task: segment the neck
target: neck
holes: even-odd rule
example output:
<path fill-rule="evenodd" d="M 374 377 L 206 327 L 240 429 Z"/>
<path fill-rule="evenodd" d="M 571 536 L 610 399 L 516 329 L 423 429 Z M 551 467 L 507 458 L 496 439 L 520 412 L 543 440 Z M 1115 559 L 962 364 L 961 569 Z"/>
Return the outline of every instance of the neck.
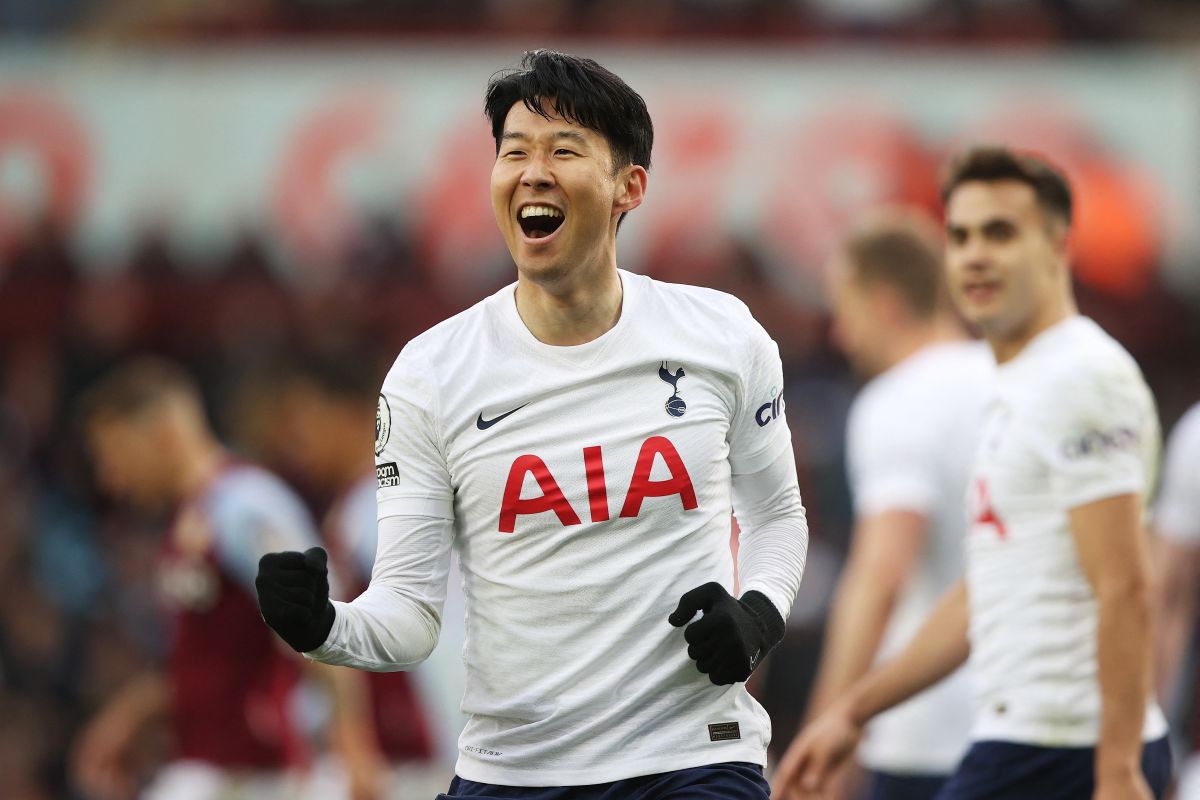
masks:
<path fill-rule="evenodd" d="M 993 351 L 997 363 L 1002 364 L 1013 359 L 1040 333 L 1079 313 L 1071 293 L 1067 292 L 1051 301 L 1046 303 L 1044 307 L 1034 314 L 1028 322 L 1017 331 L 1009 335 L 985 336 Z"/>
<path fill-rule="evenodd" d="M 885 348 L 885 370 L 897 365 L 925 347 L 944 342 L 959 341 L 966 338 L 963 329 L 956 319 L 945 316 L 938 316 L 931 320 L 920 322 L 893 332 L 888 336 Z"/>
<path fill-rule="evenodd" d="M 346 447 L 337 455 L 336 463 L 331 464 L 331 476 L 335 484 L 335 489 L 339 495 L 344 493 L 373 471 L 373 457 L 369 445 L 359 446 L 361 437 L 362 427 L 356 425 L 353 430 L 348 430 L 342 440 L 350 445 Z"/>
<path fill-rule="evenodd" d="M 182 500 L 198 493 L 218 472 L 225 457 L 225 452 L 218 442 L 207 434 L 198 434 L 186 449 L 187 455 L 178 471 L 177 492 L 177 500 Z"/>
<path fill-rule="evenodd" d="M 542 282 L 519 274 L 515 300 L 518 313 L 526 326 L 539 341 L 550 345 L 563 346 L 584 344 L 597 338 L 615 326 L 620 317 L 623 297 L 623 289 L 619 275 L 614 266 L 574 281 L 568 279 L 552 282 Z"/>

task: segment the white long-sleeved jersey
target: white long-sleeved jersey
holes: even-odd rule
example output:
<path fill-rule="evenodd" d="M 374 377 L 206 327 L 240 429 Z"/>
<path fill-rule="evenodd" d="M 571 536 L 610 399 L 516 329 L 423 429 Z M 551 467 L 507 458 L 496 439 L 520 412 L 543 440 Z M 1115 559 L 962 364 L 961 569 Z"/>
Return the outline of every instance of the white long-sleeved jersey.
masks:
<path fill-rule="evenodd" d="M 802 574 L 807 535 L 781 397 L 782 373 L 777 348 L 741 302 L 717 291 L 667 284 L 622 271 L 622 317 L 610 331 L 583 346 L 555 347 L 539 342 L 521 322 L 510 286 L 410 342 L 383 384 L 377 428 L 380 541 L 370 589 L 351 604 L 339 604 L 331 636 L 310 658 L 373 669 L 401 669 L 424 659 L 436 640 L 451 545 L 459 553 L 467 610 L 465 727 L 457 772 L 469 780 L 506 785 L 581 785 L 726 761 L 764 763 L 770 720 L 741 684 L 714 687 L 687 656 L 683 633 L 666 622 L 683 592 L 713 580 L 733 590 L 734 568 L 728 543 L 732 508 L 743 528 L 739 560 L 741 590 L 761 590 L 786 617 Z"/>

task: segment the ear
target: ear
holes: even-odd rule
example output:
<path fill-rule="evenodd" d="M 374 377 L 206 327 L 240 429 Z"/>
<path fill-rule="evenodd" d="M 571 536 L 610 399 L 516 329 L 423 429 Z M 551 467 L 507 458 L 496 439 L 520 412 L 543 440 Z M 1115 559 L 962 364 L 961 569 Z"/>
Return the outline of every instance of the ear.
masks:
<path fill-rule="evenodd" d="M 907 315 L 907 306 L 897 290 L 889 285 L 880 283 L 866 288 L 867 301 L 874 317 L 890 326 L 897 326 L 903 323 Z"/>
<path fill-rule="evenodd" d="M 1069 225 L 1064 222 L 1058 221 L 1052 221 L 1050 225 L 1048 233 L 1052 246 L 1059 258 L 1065 263 L 1069 261 L 1071 245 L 1071 229 Z"/>
<path fill-rule="evenodd" d="M 613 215 L 618 216 L 634 209 L 642 204 L 648 184 L 648 174 L 646 169 L 639 165 L 629 165 L 622 169 L 617 179 L 618 184 L 613 206 Z"/>

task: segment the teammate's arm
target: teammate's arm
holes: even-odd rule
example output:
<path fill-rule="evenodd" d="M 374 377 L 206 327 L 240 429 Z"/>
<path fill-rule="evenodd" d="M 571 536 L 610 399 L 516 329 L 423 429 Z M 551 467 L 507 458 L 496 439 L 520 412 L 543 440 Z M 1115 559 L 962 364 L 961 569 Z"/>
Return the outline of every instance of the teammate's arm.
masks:
<path fill-rule="evenodd" d="M 348 775 L 350 786 L 350 800 L 381 800 L 384 796 L 384 783 L 387 765 L 374 730 L 374 723 L 371 717 L 369 690 L 362 672 L 309 661 L 309 673 L 326 688 L 332 700 L 333 716 L 330 729 L 330 739 L 333 751 L 339 755 Z"/>
<path fill-rule="evenodd" d="M 896 601 L 924 547 L 928 517 L 917 511 L 894 509 L 864 516 L 857 521 L 853 532 L 851 550 L 837 588 L 828 624 L 820 665 L 809 704 L 809 719 L 818 714 L 868 671 L 875 657 Z"/>
<path fill-rule="evenodd" d="M 143 728 L 153 720 L 167 712 L 169 701 L 165 677 L 159 672 L 147 672 L 127 682 L 85 728 L 80 736 L 73 753 L 73 771 L 79 788 L 92 797 L 131 797 L 137 785 L 128 760 L 132 745 Z"/>
<path fill-rule="evenodd" d="M 966 661 L 969 654 L 967 593 L 964 580 L 959 580 L 940 600 L 909 644 L 893 659 L 867 673 L 802 732 L 789 748 L 776 772 L 773 782 L 775 798 L 801 797 L 801 792 L 820 792 L 828 777 L 850 757 L 866 723 L 873 717 L 906 700 L 950 674 Z"/>
<path fill-rule="evenodd" d="M 1128 493 L 1091 502 L 1071 509 L 1069 515 L 1071 533 L 1083 571 L 1094 592 L 1097 605 L 1097 656 L 1101 702 L 1101 729 L 1097 748 L 1095 770 L 1097 797 L 1115 787 L 1118 797 L 1150 797 L 1141 769 L 1143 716 L 1150 687 L 1151 623 L 1147 558 L 1141 522 L 1142 506 L 1137 494 Z"/>
<path fill-rule="evenodd" d="M 1181 542 L 1155 535 L 1156 584 L 1157 600 L 1155 607 L 1158 617 L 1155 648 L 1156 687 L 1164 707 L 1168 706 L 1176 691 L 1180 668 L 1187 645 L 1191 638 L 1196 618 L 1200 591 L 1200 543 Z"/>

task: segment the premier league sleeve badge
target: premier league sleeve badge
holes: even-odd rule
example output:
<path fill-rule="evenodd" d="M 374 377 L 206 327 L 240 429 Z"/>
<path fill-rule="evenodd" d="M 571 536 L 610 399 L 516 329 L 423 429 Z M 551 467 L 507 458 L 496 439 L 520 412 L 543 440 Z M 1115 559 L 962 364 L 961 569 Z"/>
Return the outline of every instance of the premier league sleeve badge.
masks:
<path fill-rule="evenodd" d="M 391 417 L 390 408 L 382 392 L 378 398 L 377 407 L 374 451 L 376 456 L 381 455 L 390 437 Z"/>

